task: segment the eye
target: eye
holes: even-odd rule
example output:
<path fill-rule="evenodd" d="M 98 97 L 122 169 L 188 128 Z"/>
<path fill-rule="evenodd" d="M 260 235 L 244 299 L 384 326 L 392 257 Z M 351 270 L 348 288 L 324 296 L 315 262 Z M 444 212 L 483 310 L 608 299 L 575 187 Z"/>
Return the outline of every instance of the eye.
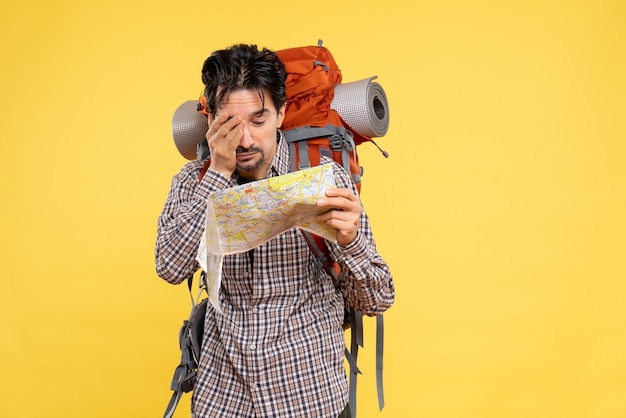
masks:
<path fill-rule="evenodd" d="M 253 119 L 255 120 L 251 120 L 250 123 L 255 126 L 263 126 L 265 123 L 265 119 Z"/>

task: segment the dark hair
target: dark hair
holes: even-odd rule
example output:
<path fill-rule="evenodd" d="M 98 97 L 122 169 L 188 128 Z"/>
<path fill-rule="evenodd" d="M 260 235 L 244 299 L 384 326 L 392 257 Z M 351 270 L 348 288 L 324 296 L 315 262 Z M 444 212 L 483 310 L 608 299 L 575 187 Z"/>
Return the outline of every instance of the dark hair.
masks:
<path fill-rule="evenodd" d="M 286 72 L 284 65 L 276 53 L 265 48 L 259 50 L 256 45 L 237 44 L 224 49 L 213 52 L 205 61 L 202 68 L 202 81 L 205 86 L 204 94 L 207 100 L 207 110 L 214 115 L 220 104 L 231 92 L 242 89 L 256 90 L 263 104 L 265 104 L 263 88 L 267 89 L 277 110 L 281 108 L 286 100 L 285 86 Z"/>

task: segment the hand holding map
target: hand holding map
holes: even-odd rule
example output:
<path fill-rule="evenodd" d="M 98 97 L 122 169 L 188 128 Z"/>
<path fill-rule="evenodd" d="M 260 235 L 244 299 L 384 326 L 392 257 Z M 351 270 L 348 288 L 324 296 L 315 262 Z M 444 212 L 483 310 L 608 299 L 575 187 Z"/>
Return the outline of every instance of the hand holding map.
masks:
<path fill-rule="evenodd" d="M 311 232 L 331 241 L 335 241 L 336 231 L 322 223 L 314 221 L 318 215 L 330 209 L 316 206 L 317 199 L 324 197 L 327 190 L 335 187 L 332 165 L 326 164 L 275 177 L 265 179 L 214 192 L 208 197 L 207 206 L 206 227 L 197 258 L 202 268 L 207 274 L 207 289 L 211 303 L 219 311 L 218 299 L 221 282 L 221 268 L 224 255 L 246 252 L 263 244 L 289 229 L 297 227 Z"/>

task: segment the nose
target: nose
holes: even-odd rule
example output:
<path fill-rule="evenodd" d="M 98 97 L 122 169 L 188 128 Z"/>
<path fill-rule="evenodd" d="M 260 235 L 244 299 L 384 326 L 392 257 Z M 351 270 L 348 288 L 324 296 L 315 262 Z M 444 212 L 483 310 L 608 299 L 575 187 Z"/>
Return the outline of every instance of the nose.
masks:
<path fill-rule="evenodd" d="M 254 143 L 254 141 L 250 131 L 246 122 L 242 127 L 242 131 L 243 135 L 240 144 L 241 147 L 247 149 L 251 147 Z"/>

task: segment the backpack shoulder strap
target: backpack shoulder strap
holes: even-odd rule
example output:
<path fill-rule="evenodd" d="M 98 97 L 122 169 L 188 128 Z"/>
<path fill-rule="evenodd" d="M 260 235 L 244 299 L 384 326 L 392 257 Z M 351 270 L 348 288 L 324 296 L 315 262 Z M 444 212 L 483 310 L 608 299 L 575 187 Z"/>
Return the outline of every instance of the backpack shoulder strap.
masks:
<path fill-rule="evenodd" d="M 206 290 L 204 271 L 200 276 L 200 289 L 195 302 L 192 293 L 193 273 L 187 279 L 192 305 L 191 313 L 188 319 L 184 321 L 179 332 L 179 344 L 181 352 L 181 359 L 179 364 L 175 369 L 170 388 L 173 392 L 164 414 L 164 418 L 171 418 L 183 394 L 192 391 L 196 381 L 197 374 L 200 357 L 205 318 L 208 298 L 203 299 L 200 303 L 201 294 Z"/>
<path fill-rule="evenodd" d="M 302 230 L 301 231 L 311 251 L 319 262 L 319 267 L 324 269 L 330 276 L 335 284 L 338 285 L 340 270 L 339 264 L 333 261 L 323 238 L 308 231 Z"/>

